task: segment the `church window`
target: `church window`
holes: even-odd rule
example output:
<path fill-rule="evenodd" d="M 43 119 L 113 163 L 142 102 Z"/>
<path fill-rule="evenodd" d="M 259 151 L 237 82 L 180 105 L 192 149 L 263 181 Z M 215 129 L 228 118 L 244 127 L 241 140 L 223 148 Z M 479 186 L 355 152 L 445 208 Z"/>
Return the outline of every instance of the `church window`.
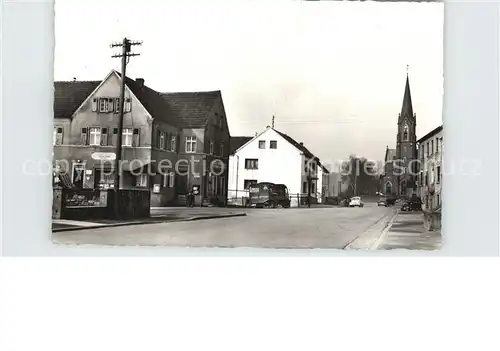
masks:
<path fill-rule="evenodd" d="M 408 131 L 408 127 L 406 124 L 404 127 L 403 137 L 403 141 L 407 141 L 409 140 L 408 137 L 409 139 Z"/>

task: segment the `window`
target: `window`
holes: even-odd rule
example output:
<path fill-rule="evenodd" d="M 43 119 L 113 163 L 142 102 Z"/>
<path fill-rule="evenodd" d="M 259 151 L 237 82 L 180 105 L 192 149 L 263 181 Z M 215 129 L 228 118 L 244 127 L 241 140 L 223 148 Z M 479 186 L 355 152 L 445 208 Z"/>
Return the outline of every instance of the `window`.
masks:
<path fill-rule="evenodd" d="M 270 143 L 270 149 L 277 149 L 277 141 L 275 140 L 271 140 Z"/>
<path fill-rule="evenodd" d="M 210 142 L 209 149 L 209 154 L 212 155 L 213 155 L 214 149 L 214 143 L 212 142 Z"/>
<path fill-rule="evenodd" d="M 136 147 L 140 146 L 139 139 L 140 137 L 139 130 L 140 129 L 136 128 L 134 129 L 133 130 L 133 135 L 132 142 L 132 146 Z"/>
<path fill-rule="evenodd" d="M 94 97 L 92 100 L 92 110 L 93 112 L 97 112 L 98 106 L 98 98 Z"/>
<path fill-rule="evenodd" d="M 244 189 L 246 190 L 251 186 L 249 185 L 256 184 L 259 182 L 257 180 L 245 179 L 244 182 Z"/>
<path fill-rule="evenodd" d="M 91 127 L 89 131 L 90 138 L 89 139 L 89 144 L 92 145 L 100 145 L 101 141 L 101 129 L 97 127 Z"/>
<path fill-rule="evenodd" d="M 428 186 L 429 182 L 429 176 L 427 171 L 426 170 L 425 179 L 425 185 Z"/>
<path fill-rule="evenodd" d="M 426 145 L 426 151 L 427 151 L 426 155 L 429 156 L 430 152 L 429 154 L 429 142 L 426 143 L 427 147 Z"/>
<path fill-rule="evenodd" d="M 139 187 L 147 187 L 148 174 L 141 174 L 137 176 L 136 177 L 136 186 Z"/>
<path fill-rule="evenodd" d="M 108 128 L 102 128 L 101 133 L 101 145 L 103 146 L 107 146 L 108 142 Z"/>
<path fill-rule="evenodd" d="M 108 111 L 108 106 L 109 108 L 108 102 L 108 98 L 100 98 L 99 101 L 99 112 L 103 113 L 107 113 Z"/>
<path fill-rule="evenodd" d="M 431 155 L 434 154 L 434 140 L 431 140 Z"/>
<path fill-rule="evenodd" d="M 264 141 L 259 141 L 259 149 L 265 149 L 265 144 L 267 143 Z"/>
<path fill-rule="evenodd" d="M 175 135 L 171 135 L 170 142 L 170 151 L 175 152 L 176 150 L 176 137 Z"/>
<path fill-rule="evenodd" d="M 53 145 L 56 145 L 57 132 L 57 128 L 54 127 L 53 132 Z"/>
<path fill-rule="evenodd" d="M 436 153 L 440 152 L 439 151 L 439 138 L 437 138 L 436 141 Z"/>
<path fill-rule="evenodd" d="M 408 125 L 405 125 L 404 128 L 403 137 L 403 141 L 409 141 L 408 129 Z"/>
<path fill-rule="evenodd" d="M 124 128 L 122 131 L 122 146 L 126 146 L 131 147 L 132 145 L 132 140 L 133 132 L 132 128 Z"/>
<path fill-rule="evenodd" d="M 115 98 L 115 112 L 118 113 L 120 112 L 120 98 Z"/>
<path fill-rule="evenodd" d="M 56 145 L 61 145 L 63 141 L 63 128 L 61 127 L 54 127 L 53 136 L 53 144 Z"/>
<path fill-rule="evenodd" d="M 307 182 L 303 182 L 302 193 L 308 193 L 307 188 L 308 188 L 307 186 Z"/>
<path fill-rule="evenodd" d="M 159 147 L 158 145 L 159 149 L 160 149 L 164 150 L 165 148 L 165 133 L 163 132 L 159 132 Z"/>
<path fill-rule="evenodd" d="M 194 136 L 189 136 L 187 137 L 186 138 L 186 142 L 185 149 L 187 153 L 195 153 L 196 151 L 196 137 Z"/>
<path fill-rule="evenodd" d="M 312 189 L 311 191 L 314 195 L 315 191 L 315 183 L 312 183 L 311 185 Z"/>
<path fill-rule="evenodd" d="M 224 146 L 222 143 L 220 146 L 220 156 L 223 157 L 224 155 Z"/>
<path fill-rule="evenodd" d="M 437 168 L 437 183 L 440 183 L 441 179 L 441 168 L 439 165 Z"/>
<path fill-rule="evenodd" d="M 124 112 L 130 112 L 131 110 L 131 98 L 126 98 L 125 101 L 124 108 Z"/>
<path fill-rule="evenodd" d="M 440 206 L 440 196 L 441 195 L 437 194 L 437 206 Z"/>
<path fill-rule="evenodd" d="M 174 186 L 174 173 L 173 171 L 169 171 L 163 175 L 163 187 L 168 187 L 173 188 Z"/>
<path fill-rule="evenodd" d="M 219 122 L 219 126 L 221 130 L 223 127 L 223 116 L 221 116 Z"/>
<path fill-rule="evenodd" d="M 421 145 L 421 158 L 424 159 L 425 157 L 425 144 L 421 144 L 420 147 Z"/>
<path fill-rule="evenodd" d="M 258 159 L 245 159 L 245 169 L 258 169 Z"/>

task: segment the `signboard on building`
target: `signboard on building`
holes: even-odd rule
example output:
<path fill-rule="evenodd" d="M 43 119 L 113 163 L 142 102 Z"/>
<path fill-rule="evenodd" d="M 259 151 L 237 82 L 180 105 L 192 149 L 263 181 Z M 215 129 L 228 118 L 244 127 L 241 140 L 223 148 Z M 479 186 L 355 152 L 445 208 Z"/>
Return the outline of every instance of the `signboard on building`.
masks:
<path fill-rule="evenodd" d="M 86 191 L 84 192 L 78 192 L 67 195 L 64 199 L 64 206 L 67 208 L 97 207 L 107 207 L 107 191 Z"/>
<path fill-rule="evenodd" d="M 91 154 L 91 158 L 95 160 L 104 161 L 112 161 L 116 159 L 116 155 L 115 153 L 105 152 L 95 152 Z"/>

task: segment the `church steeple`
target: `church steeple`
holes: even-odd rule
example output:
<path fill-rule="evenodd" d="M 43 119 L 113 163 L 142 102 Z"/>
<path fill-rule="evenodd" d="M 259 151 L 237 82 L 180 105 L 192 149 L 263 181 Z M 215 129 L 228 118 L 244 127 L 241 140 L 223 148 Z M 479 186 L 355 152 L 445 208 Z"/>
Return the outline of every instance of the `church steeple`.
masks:
<path fill-rule="evenodd" d="M 414 116 L 411 97 L 409 79 L 408 73 L 407 71 L 407 76 L 405 89 L 402 106 L 401 113 L 400 112 L 398 123 L 401 123 L 405 117 L 410 120 L 413 120 Z"/>

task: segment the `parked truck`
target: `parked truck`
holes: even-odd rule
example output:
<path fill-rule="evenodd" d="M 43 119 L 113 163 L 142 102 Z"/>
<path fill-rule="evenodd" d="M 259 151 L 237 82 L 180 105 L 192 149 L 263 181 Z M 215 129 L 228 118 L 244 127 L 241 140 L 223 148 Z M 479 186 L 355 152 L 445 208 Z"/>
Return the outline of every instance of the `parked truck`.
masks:
<path fill-rule="evenodd" d="M 290 199 L 288 189 L 285 184 L 276 184 L 268 182 L 262 182 L 260 183 L 252 184 L 249 188 L 249 206 L 253 207 L 268 208 L 289 208 L 291 200 Z"/>

